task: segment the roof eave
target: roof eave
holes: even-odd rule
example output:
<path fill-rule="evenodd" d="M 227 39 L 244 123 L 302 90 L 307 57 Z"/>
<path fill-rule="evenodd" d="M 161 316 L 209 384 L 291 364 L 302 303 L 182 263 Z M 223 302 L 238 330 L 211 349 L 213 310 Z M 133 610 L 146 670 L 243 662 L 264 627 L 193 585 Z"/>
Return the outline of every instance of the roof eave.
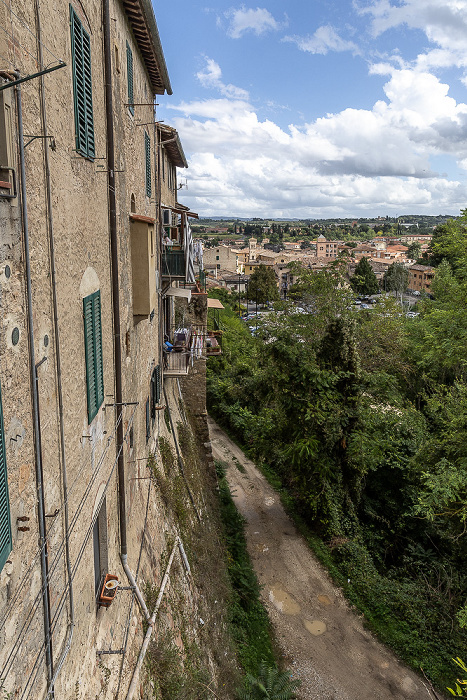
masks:
<path fill-rule="evenodd" d="M 154 94 L 165 94 L 172 95 L 172 89 L 165 60 L 151 0 L 121 0 L 132 28 L 133 33 L 141 53 L 149 75 Z"/>

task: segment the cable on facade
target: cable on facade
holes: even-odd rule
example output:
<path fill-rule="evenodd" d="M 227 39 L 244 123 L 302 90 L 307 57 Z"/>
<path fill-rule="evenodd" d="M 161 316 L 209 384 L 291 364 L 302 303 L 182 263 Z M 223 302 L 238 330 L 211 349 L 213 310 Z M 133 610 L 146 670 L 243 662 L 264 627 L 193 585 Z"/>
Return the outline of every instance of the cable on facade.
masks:
<path fill-rule="evenodd" d="M 8 616 L 17 602 L 20 593 L 24 593 L 25 588 L 24 586 L 25 582 L 31 579 L 31 574 L 37 563 L 43 549 L 39 549 L 17 587 L 17 591 L 11 600 L 0 620 L 0 628 L 3 627 Z M 114 434 L 108 438 L 108 443 L 98 462 L 97 468 L 94 469 L 92 478 L 80 501 L 77 506 L 80 514 L 90 489 L 97 477 L 101 468 L 102 463 L 113 440 L 115 435 L 115 430 Z M 81 483 L 81 477 L 85 469 L 89 467 L 89 459 L 83 462 L 77 475 L 68 491 L 68 495 L 67 504 L 69 502 L 75 486 Z M 52 574 L 55 569 L 54 563 L 63 550 L 64 538 L 58 546 L 61 548 L 53 561 L 48 573 Z M 59 522 L 57 518 L 52 524 L 48 530 L 46 541 L 50 542 L 50 537 Z M 76 520 L 76 513 L 74 514 L 69 531 L 71 533 Z"/>
<path fill-rule="evenodd" d="M 87 545 L 91 536 L 101 508 L 107 493 L 107 491 L 116 468 L 120 454 L 123 449 L 123 443 L 119 449 L 106 482 L 105 486 L 93 517 L 87 530 L 78 555 L 72 569 L 72 581 L 74 581 L 76 575 Z M 30 696 L 31 691 L 34 686 L 39 670 L 39 663 L 45 648 L 45 641 L 41 646 L 32 670 L 29 676 L 24 690 L 20 700 L 27 700 Z M 57 604 L 57 608 L 51 622 L 51 631 L 53 635 L 62 611 L 66 601 L 66 591 L 63 590 Z M 132 415 L 128 422 L 128 426 L 125 435 L 125 440 L 128 435 L 133 423 L 136 407 L 135 408 Z M 45 700 L 48 700 L 51 696 L 52 688 L 49 688 Z M 34 677 L 30 683 L 33 673 Z"/>
<path fill-rule="evenodd" d="M 29 630 L 40 603 L 42 592 L 42 585 L 32 605 L 7 659 L 0 673 L 0 677 L 5 681 L 20 649 L 21 642 Z M 72 570 L 72 581 L 74 580 L 77 570 L 96 520 L 112 476 L 115 470 L 117 460 L 115 460 L 111 470 L 102 496 L 90 527 L 86 533 L 84 543 L 81 547 L 78 557 Z M 95 471 L 84 493 L 70 526 L 69 533 L 71 533 L 82 510 L 92 487 L 98 475 L 108 448 L 112 441 L 110 437 L 108 444 L 99 461 L 99 466 Z M 51 620 L 51 629 L 53 634 L 66 600 L 66 589 L 63 589 L 59 598 L 57 608 Z M 64 537 L 49 568 L 48 582 L 57 567 L 60 560 L 64 545 Z M 45 648 L 45 640 L 41 647 L 26 685 L 26 688 Z M 127 435 L 134 419 L 135 408 L 128 424 Z M 123 447 L 123 444 L 119 451 L 119 455 Z"/>

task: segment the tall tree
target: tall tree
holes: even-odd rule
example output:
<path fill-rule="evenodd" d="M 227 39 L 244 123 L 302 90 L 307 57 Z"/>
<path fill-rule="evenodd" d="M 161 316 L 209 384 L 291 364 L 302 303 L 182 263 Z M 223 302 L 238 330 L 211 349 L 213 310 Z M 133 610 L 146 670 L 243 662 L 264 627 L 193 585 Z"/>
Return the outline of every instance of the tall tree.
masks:
<path fill-rule="evenodd" d="M 383 279 L 384 288 L 389 291 L 393 291 L 401 296 L 406 291 L 408 282 L 408 271 L 402 263 L 394 262 L 385 273 Z"/>
<path fill-rule="evenodd" d="M 407 253 L 409 257 L 409 258 L 417 260 L 420 257 L 421 253 L 421 245 L 419 241 L 414 241 L 408 248 Z"/>
<path fill-rule="evenodd" d="M 250 278 L 248 288 L 248 299 L 257 299 L 258 303 L 263 304 L 269 301 L 279 301 L 279 293 L 276 281 L 274 270 L 270 267 L 260 264 L 254 271 Z"/>
<path fill-rule="evenodd" d="M 375 274 L 367 258 L 363 256 L 355 268 L 355 272 L 350 281 L 351 285 L 355 292 L 362 294 L 376 294 L 379 290 L 378 282 Z"/>

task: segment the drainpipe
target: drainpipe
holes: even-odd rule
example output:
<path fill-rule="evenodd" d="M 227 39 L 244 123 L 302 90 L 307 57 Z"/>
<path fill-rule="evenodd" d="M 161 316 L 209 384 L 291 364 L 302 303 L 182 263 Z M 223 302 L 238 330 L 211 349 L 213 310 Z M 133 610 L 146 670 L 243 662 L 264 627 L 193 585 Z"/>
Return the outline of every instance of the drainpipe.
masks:
<path fill-rule="evenodd" d="M 41 589 L 43 608 L 47 678 L 50 687 L 53 676 L 53 657 L 50 618 L 50 599 L 48 583 L 48 551 L 47 547 L 43 482 L 42 458 L 40 436 L 39 406 L 37 386 L 37 370 L 35 362 L 34 337 L 32 302 L 32 291 L 30 261 L 25 168 L 23 123 L 22 114 L 21 87 L 16 84 L 15 89 L 16 96 L 21 182 L 21 203 L 23 230 L 23 240 L 26 276 L 27 306 L 28 334 L 28 344 L 30 375 L 33 409 L 35 465 L 37 499 L 38 505 L 39 542 L 41 558 Z M 15 70 L 15 78 L 19 79 L 20 73 Z"/>
<path fill-rule="evenodd" d="M 112 79 L 111 49 L 110 6 L 109 0 L 103 0 L 103 9 L 104 65 L 107 153 L 108 207 L 111 259 L 111 271 L 115 373 L 115 393 L 117 432 L 116 446 L 118 457 L 117 465 L 118 479 L 120 531 L 120 541 L 122 564 L 127 558 L 127 540 L 126 517 L 124 460 L 123 449 L 122 394 L 122 359 L 120 331 L 121 327 L 119 289 L 118 248 L 115 186 L 115 164 L 114 141 Z"/>
<path fill-rule="evenodd" d="M 142 595 L 128 566 L 125 490 L 125 475 L 123 445 L 124 438 L 122 414 L 122 359 L 120 330 L 121 326 L 119 288 L 118 249 L 115 183 L 115 165 L 114 142 L 111 51 L 110 7 L 109 0 L 103 0 L 105 105 L 106 111 L 108 187 L 109 226 L 110 236 L 113 321 L 115 376 L 115 393 L 117 432 L 116 438 L 119 508 L 120 536 L 120 554 L 123 567 L 145 616 L 148 621 L 150 616 Z"/>
<path fill-rule="evenodd" d="M 55 666 L 55 671 L 48 690 L 48 697 L 53 697 L 53 687 L 71 647 L 74 627 L 74 607 L 71 563 L 69 545 L 69 528 L 68 489 L 65 444 L 61 360 L 60 339 L 58 317 L 57 288 L 56 277 L 54 235 L 52 206 L 49 152 L 49 138 L 43 138 L 44 173 L 45 171 L 47 221 L 49 249 L 54 337 L 55 360 L 59 418 L 59 436 L 62 486 L 63 498 L 63 512 L 65 536 L 65 555 L 69 604 L 69 614 L 67 638 L 60 658 Z M 48 133 L 47 124 L 44 77 L 40 77 L 40 107 L 42 134 L 47 137 Z M 40 11 L 39 0 L 35 0 L 36 28 L 37 46 L 39 65 L 44 65 L 41 34 Z"/>

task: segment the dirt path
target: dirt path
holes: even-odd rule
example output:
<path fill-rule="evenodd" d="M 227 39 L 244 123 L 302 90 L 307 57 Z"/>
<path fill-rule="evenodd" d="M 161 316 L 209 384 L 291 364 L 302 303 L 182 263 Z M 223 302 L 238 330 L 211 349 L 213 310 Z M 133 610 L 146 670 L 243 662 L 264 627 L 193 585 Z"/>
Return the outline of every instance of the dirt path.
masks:
<path fill-rule="evenodd" d="M 211 419 L 209 425 L 214 458 L 228 463 L 227 478 L 238 508 L 247 521 L 246 533 L 249 552 L 260 583 L 263 587 L 262 597 L 273 624 L 279 645 L 294 676 L 303 680 L 299 695 L 302 700 L 433 700 L 433 696 L 423 681 L 401 663 L 363 627 L 360 616 L 351 611 L 340 590 L 333 585 L 329 577 L 307 546 L 284 511 L 277 495 L 254 465 Z M 245 474 L 236 467 L 238 461 L 243 466 Z"/>

